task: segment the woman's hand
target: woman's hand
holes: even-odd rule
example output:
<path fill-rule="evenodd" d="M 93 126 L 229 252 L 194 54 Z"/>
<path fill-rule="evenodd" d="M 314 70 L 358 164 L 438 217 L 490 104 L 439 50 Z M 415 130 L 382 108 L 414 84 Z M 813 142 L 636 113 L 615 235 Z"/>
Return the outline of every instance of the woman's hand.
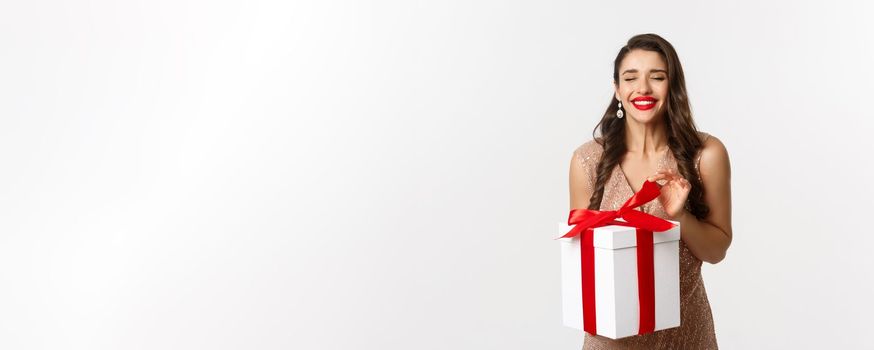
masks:
<path fill-rule="evenodd" d="M 663 182 L 659 199 L 668 216 L 673 220 L 677 220 L 685 214 L 685 205 L 691 188 L 691 184 L 679 174 L 671 169 L 663 169 L 648 178 L 649 181 L 658 182 Z"/>

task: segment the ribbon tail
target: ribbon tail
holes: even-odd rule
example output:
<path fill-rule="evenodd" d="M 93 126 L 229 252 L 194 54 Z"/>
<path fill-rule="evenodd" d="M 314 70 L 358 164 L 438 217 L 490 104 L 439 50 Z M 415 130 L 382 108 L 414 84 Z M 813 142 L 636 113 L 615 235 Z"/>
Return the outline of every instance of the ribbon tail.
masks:
<path fill-rule="evenodd" d="M 641 189 L 626 201 L 619 210 L 622 213 L 638 207 L 660 196 L 660 187 L 654 182 L 646 180 Z"/>
<path fill-rule="evenodd" d="M 568 232 L 562 236 L 555 239 L 567 238 L 571 238 L 580 235 L 581 231 L 584 231 L 584 227 L 580 225 L 576 225 Z"/>
<path fill-rule="evenodd" d="M 644 229 L 655 232 L 665 231 L 674 227 L 674 224 L 668 221 L 652 215 L 636 210 L 630 210 L 622 214 L 622 217 L 631 225 L 635 227 Z"/>

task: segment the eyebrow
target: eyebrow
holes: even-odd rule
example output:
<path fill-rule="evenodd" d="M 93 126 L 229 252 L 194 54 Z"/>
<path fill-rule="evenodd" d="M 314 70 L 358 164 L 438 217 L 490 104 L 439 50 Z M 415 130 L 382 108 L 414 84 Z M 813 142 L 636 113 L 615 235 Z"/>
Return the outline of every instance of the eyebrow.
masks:
<path fill-rule="evenodd" d="M 622 72 L 621 76 L 627 73 L 638 73 L 638 70 L 636 69 L 629 69 Z M 654 69 L 649 72 L 652 73 L 659 72 L 667 74 L 667 71 L 662 69 Z"/>

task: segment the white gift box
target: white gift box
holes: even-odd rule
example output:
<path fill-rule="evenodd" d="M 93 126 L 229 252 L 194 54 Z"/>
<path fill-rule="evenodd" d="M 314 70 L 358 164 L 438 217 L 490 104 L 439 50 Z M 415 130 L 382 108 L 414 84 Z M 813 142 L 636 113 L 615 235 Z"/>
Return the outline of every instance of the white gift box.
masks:
<path fill-rule="evenodd" d="M 609 225 L 594 229 L 593 241 L 595 265 L 595 302 L 597 334 L 609 338 L 616 339 L 638 334 L 640 318 L 638 291 L 636 228 L 617 225 Z M 655 316 L 655 331 L 676 327 L 680 326 L 679 263 L 679 249 L 680 229 L 678 221 L 669 221 L 676 225 L 669 230 L 653 233 L 653 249 Z M 562 278 L 563 322 L 565 326 L 583 330 L 583 309 L 581 263 L 581 235 L 570 238 L 561 238 Z M 559 227 L 559 236 L 564 235 L 573 227 L 560 222 Z"/>

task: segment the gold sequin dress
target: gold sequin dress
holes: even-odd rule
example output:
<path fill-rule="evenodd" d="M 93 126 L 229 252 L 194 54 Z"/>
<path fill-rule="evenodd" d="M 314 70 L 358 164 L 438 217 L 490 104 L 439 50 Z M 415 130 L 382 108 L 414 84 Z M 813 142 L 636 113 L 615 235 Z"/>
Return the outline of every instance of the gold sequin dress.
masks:
<path fill-rule="evenodd" d="M 702 261 L 695 257 L 681 239 L 680 244 L 680 277 L 681 323 L 680 327 L 657 331 L 649 334 L 632 336 L 615 340 L 585 332 L 583 350 L 648 349 L 718 349 L 712 315 L 701 273 Z M 616 165 L 605 187 L 600 210 L 616 210 L 634 193 L 620 166 Z M 578 147 L 574 152 L 575 157 L 587 174 L 587 181 L 590 191 L 594 187 L 597 165 L 603 152 L 602 147 L 592 139 Z M 667 218 L 667 214 L 657 199 L 639 207 L 641 211 L 663 218 Z M 677 169 L 676 161 L 671 152 L 666 150 L 661 156 L 658 167 L 662 169 Z M 702 132 L 701 136 L 704 141 L 709 135 Z M 698 167 L 698 158 L 694 165 Z"/>

